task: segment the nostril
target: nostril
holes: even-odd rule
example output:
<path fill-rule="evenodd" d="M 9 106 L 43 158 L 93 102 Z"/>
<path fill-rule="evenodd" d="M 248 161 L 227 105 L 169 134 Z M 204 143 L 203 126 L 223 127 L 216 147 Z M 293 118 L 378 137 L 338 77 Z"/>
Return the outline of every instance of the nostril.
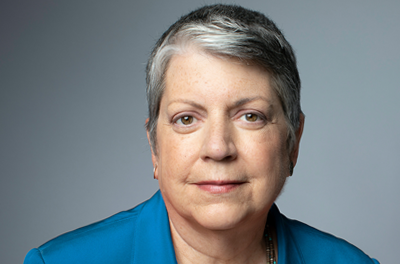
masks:
<path fill-rule="evenodd" d="M 223 159 L 225 161 L 229 161 L 233 159 L 233 156 L 231 155 L 227 156 Z"/>

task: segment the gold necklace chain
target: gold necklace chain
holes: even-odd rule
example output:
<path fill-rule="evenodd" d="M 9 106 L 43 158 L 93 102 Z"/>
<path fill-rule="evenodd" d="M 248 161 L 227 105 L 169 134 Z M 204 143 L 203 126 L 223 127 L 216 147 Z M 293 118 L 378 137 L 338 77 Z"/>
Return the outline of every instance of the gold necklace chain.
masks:
<path fill-rule="evenodd" d="M 266 241 L 266 249 L 268 260 L 267 258 L 267 263 L 270 264 L 276 264 L 276 259 L 275 254 L 274 243 L 272 233 L 268 223 L 267 224 L 265 230 L 264 236 Z"/>

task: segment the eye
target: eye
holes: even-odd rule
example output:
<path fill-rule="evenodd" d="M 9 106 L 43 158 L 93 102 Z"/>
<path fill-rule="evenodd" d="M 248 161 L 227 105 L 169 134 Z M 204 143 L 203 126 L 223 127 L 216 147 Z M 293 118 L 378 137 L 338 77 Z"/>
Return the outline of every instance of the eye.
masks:
<path fill-rule="evenodd" d="M 192 116 L 188 115 L 187 116 L 183 116 L 176 120 L 176 122 L 177 124 L 187 126 L 192 124 L 195 120 L 196 119 Z"/>
<path fill-rule="evenodd" d="M 242 119 L 244 119 L 249 122 L 255 122 L 259 120 L 260 119 L 261 119 L 259 115 L 252 113 L 246 113 L 248 114 L 244 114 L 241 118 Z"/>

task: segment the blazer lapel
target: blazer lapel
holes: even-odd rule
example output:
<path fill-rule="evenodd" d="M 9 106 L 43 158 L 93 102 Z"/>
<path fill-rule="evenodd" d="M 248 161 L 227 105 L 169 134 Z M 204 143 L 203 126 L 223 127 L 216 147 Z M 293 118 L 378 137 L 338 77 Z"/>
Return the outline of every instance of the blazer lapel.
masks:
<path fill-rule="evenodd" d="M 177 264 L 174 250 L 170 233 L 169 219 L 161 193 L 158 191 L 152 198 L 145 203 L 136 221 L 132 256 L 132 264 L 158 264 L 162 263 L 169 264 Z"/>
<path fill-rule="evenodd" d="M 285 220 L 286 218 L 281 214 L 279 210 L 274 203 L 269 212 L 275 221 L 278 243 L 278 264 L 305 264 L 305 262 L 301 252 L 298 246 L 293 238 L 289 228 L 285 226 L 287 224 Z"/>

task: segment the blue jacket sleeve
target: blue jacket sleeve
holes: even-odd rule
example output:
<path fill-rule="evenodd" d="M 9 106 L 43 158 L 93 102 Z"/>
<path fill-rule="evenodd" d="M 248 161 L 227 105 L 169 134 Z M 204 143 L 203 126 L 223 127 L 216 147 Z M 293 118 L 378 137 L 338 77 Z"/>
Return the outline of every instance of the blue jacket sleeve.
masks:
<path fill-rule="evenodd" d="M 35 248 L 31 250 L 30 250 L 26 256 L 24 262 L 24 264 L 45 264 L 45 263 L 39 250 Z"/>

